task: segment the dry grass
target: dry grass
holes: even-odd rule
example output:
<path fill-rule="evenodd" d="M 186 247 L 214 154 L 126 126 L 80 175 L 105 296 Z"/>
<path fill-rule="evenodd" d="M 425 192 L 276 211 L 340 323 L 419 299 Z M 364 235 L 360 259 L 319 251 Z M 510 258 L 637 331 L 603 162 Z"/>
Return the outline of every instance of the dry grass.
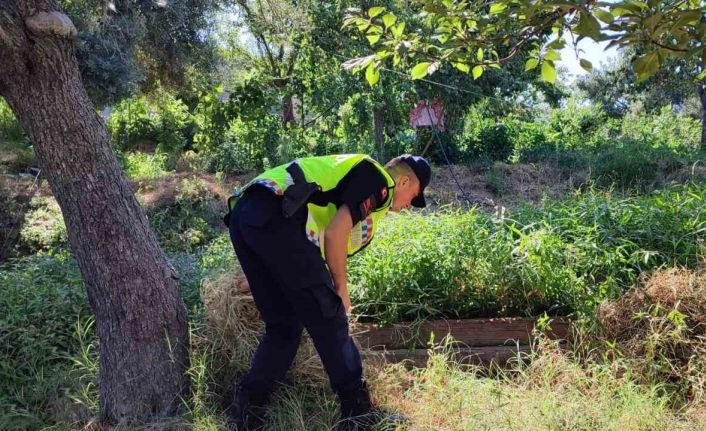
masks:
<path fill-rule="evenodd" d="M 200 191 L 207 194 L 217 201 L 225 200 L 229 194 L 229 191 L 211 175 L 207 174 L 187 173 L 182 172 L 151 179 L 138 180 L 132 184 L 133 189 L 137 191 L 138 200 L 146 207 L 155 207 L 164 204 L 173 202 L 176 196 L 180 194 L 182 188 L 185 180 L 193 182 L 196 181 L 202 186 Z"/>
<path fill-rule="evenodd" d="M 575 187 L 585 181 L 587 174 L 583 172 L 577 172 L 571 177 L 565 177 L 555 166 L 546 163 L 528 164 L 508 164 L 496 162 L 490 170 L 476 169 L 461 165 L 452 166 L 454 173 L 462 187 L 473 201 L 490 209 L 497 205 L 502 206 L 510 206 L 523 202 L 539 203 L 545 196 L 557 198 L 564 197 Z M 451 174 L 446 166 L 438 166 L 434 168 L 432 181 L 429 187 L 430 200 L 435 202 L 439 205 L 458 203 L 461 198 L 459 189 Z M 499 195 L 493 189 L 499 186 L 503 188 L 503 192 Z M 491 184 L 493 182 L 501 184 Z"/>
<path fill-rule="evenodd" d="M 602 338 L 611 348 L 600 353 L 615 359 L 617 363 L 645 381 L 663 383 L 668 391 L 675 393 L 675 403 L 704 401 L 706 396 L 706 271 L 681 268 L 670 268 L 660 270 L 643 279 L 640 286 L 617 300 L 601 304 L 598 309 L 597 317 L 602 329 Z"/>
<path fill-rule="evenodd" d="M 237 374 L 247 370 L 260 337 L 264 330 L 264 325 L 251 295 L 238 286 L 244 278 L 239 267 L 231 272 L 225 273 L 204 282 L 201 293 L 204 304 L 205 316 L 204 336 L 200 343 L 208 344 L 208 350 L 223 361 L 223 365 L 232 372 L 228 374 Z M 327 387 L 328 380 L 320 360 L 311 341 L 308 336 L 304 336 L 291 371 L 293 380 L 318 387 Z"/>
<path fill-rule="evenodd" d="M 586 367 L 556 349 L 532 353 L 532 361 L 526 366 L 519 364 L 511 371 L 500 371 L 493 377 L 488 377 L 478 369 L 460 367 L 443 354 L 436 354 L 431 357 L 426 368 L 410 370 L 397 366 L 390 366 L 373 380 L 375 393 L 384 406 L 407 417 L 409 422 L 402 429 L 411 431 L 422 430 L 520 430 L 524 431 L 557 430 L 666 430 L 692 430 L 699 415 L 681 415 L 669 410 L 664 399 L 652 387 L 637 385 L 626 377 L 616 376 L 609 368 L 596 365 Z"/>

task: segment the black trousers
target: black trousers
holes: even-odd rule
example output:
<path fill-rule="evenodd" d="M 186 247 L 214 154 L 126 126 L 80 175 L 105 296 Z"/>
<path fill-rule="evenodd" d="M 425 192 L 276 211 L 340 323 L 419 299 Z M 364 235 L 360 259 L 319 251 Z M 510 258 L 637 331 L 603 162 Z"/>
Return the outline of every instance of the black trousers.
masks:
<path fill-rule="evenodd" d="M 282 380 L 290 367 L 298 349 L 303 328 L 305 328 L 312 339 L 335 392 L 344 397 L 359 390 L 362 385 L 362 367 L 359 352 L 349 334 L 348 320 L 340 298 L 333 289 L 332 279 L 318 248 L 306 238 L 304 229 L 307 215 L 305 207 L 288 220 L 283 217 L 281 206 L 282 199 L 263 187 L 251 186 L 239 201 L 231 214 L 229 226 L 231 241 L 250 286 L 257 307 L 266 326 L 266 331 L 256 351 L 249 371 L 241 380 L 241 385 L 253 397 L 266 397 L 273 389 L 275 382 Z"/>

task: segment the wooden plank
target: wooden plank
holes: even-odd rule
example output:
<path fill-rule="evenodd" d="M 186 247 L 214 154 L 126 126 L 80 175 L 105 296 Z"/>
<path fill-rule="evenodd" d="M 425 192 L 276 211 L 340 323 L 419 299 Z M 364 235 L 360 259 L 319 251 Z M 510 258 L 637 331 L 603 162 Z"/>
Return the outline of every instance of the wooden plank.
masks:
<path fill-rule="evenodd" d="M 521 345 L 519 346 L 499 346 L 467 347 L 454 349 L 451 357 L 455 361 L 462 364 L 489 365 L 492 363 L 502 366 L 506 365 L 509 360 L 518 356 L 518 354 L 527 353 L 531 350 L 529 345 Z M 367 362 L 371 362 L 379 364 L 390 363 L 398 363 L 402 362 L 408 365 L 416 367 L 426 367 L 429 353 L 427 349 L 396 349 L 394 350 L 368 350 L 361 353 L 363 360 Z"/>
<path fill-rule="evenodd" d="M 526 345 L 530 343 L 532 331 L 537 319 L 531 318 L 493 318 L 489 319 L 472 319 L 427 321 L 420 324 L 408 323 L 400 323 L 387 327 L 379 327 L 374 324 L 355 324 L 350 331 L 363 349 L 381 349 L 385 348 L 389 350 L 417 348 L 427 345 L 433 332 L 435 342 L 440 342 L 446 335 L 450 335 L 459 343 L 470 347 L 493 346 L 512 344 Z M 568 339 L 570 335 L 570 320 L 563 318 L 552 318 L 551 329 L 547 334 L 551 339 Z"/>

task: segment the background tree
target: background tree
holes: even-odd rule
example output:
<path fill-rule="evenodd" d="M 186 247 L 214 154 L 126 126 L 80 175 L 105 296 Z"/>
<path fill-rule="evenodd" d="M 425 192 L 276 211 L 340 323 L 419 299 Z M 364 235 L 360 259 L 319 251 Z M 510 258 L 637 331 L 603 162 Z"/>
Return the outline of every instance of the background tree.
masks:
<path fill-rule="evenodd" d="M 96 105 L 101 106 L 115 102 L 138 91 L 149 92 L 162 85 L 180 92 L 189 91 L 192 80 L 201 78 L 193 75 L 209 76 L 216 62 L 215 42 L 209 30 L 211 21 L 222 5 L 216 0 L 187 0 L 176 2 L 145 0 L 120 0 L 95 2 L 90 0 L 59 0 L 58 4 L 71 19 L 77 29 L 76 54 L 83 79 L 89 95 Z M 184 94 L 190 98 L 194 94 Z"/>
<path fill-rule="evenodd" d="M 680 59 L 685 70 L 699 82 L 699 93 L 706 95 L 703 84 L 706 60 L 706 4 L 699 0 L 600 3 L 589 0 L 578 0 L 562 2 L 521 0 L 497 0 L 493 2 L 430 0 L 413 4 L 413 19 L 405 20 L 383 6 L 376 6 L 364 11 L 352 10 L 345 21 L 346 26 L 354 27 L 367 37 L 376 54 L 353 59 L 347 65 L 354 70 L 366 70 L 366 76 L 375 76 L 375 72 L 389 62 L 394 66 L 409 69 L 413 78 L 420 79 L 439 70 L 442 65 L 448 64 L 477 78 L 490 68 L 501 68 L 523 51 L 528 51 L 530 56 L 525 65 L 525 70 L 540 69 L 543 81 L 554 83 L 557 77 L 555 62 L 561 59 L 559 51 L 566 43 L 565 35 L 575 43 L 587 37 L 596 41 L 610 40 L 608 47 L 635 47 L 641 53 L 633 60 L 633 69 L 640 82 L 653 75 L 671 59 Z M 579 61 L 586 70 L 592 70 L 592 64 L 584 58 Z"/>
<path fill-rule="evenodd" d="M 614 65 L 604 70 L 594 71 L 577 83 L 579 88 L 585 91 L 590 100 L 603 106 L 608 115 L 617 118 L 625 114 L 631 105 L 638 103 L 649 113 L 658 111 L 665 106 L 672 106 L 678 108 L 685 106 L 690 99 L 698 99 L 699 111 L 696 117 L 701 120 L 702 127 L 701 138 L 701 147 L 706 149 L 706 99 L 704 92 L 706 81 L 697 79 L 702 70 L 701 65 L 691 63 L 681 58 L 672 58 L 666 61 L 661 68 L 648 78 L 639 81 L 633 65 L 634 59 L 640 56 L 634 49 L 624 50 L 623 54 Z"/>
<path fill-rule="evenodd" d="M 7 101 L 34 147 L 42 169 L 61 208 L 73 253 L 78 263 L 96 321 L 96 332 L 100 341 L 100 375 L 99 388 L 102 420 L 107 423 L 120 419 L 172 414 L 178 410 L 189 389 L 185 371 L 188 365 L 188 335 L 185 305 L 180 296 L 178 279 L 165 257 L 148 225 L 144 212 L 138 204 L 112 150 L 105 125 L 96 112 L 84 88 L 75 54 L 74 41 L 77 31 L 70 19 L 50 0 L 13 0 L 0 3 L 0 95 Z"/>

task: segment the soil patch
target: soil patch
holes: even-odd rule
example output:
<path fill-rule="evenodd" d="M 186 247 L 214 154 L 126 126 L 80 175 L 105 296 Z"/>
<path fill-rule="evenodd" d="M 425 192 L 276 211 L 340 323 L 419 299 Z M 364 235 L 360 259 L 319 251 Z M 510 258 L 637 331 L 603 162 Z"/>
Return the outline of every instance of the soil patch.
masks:
<path fill-rule="evenodd" d="M 459 184 L 465 192 L 471 203 L 490 208 L 498 206 L 511 206 L 526 202 L 537 203 L 546 197 L 553 198 L 560 198 L 565 196 L 573 189 L 586 180 L 587 172 L 577 172 L 567 176 L 550 164 L 508 164 L 497 162 L 490 168 L 470 168 L 459 164 L 451 167 L 456 177 L 458 184 L 447 166 L 438 166 L 434 168 L 432 181 L 429 187 L 429 199 L 437 206 L 460 204 L 464 205 L 465 201 L 463 193 L 459 188 Z"/>

